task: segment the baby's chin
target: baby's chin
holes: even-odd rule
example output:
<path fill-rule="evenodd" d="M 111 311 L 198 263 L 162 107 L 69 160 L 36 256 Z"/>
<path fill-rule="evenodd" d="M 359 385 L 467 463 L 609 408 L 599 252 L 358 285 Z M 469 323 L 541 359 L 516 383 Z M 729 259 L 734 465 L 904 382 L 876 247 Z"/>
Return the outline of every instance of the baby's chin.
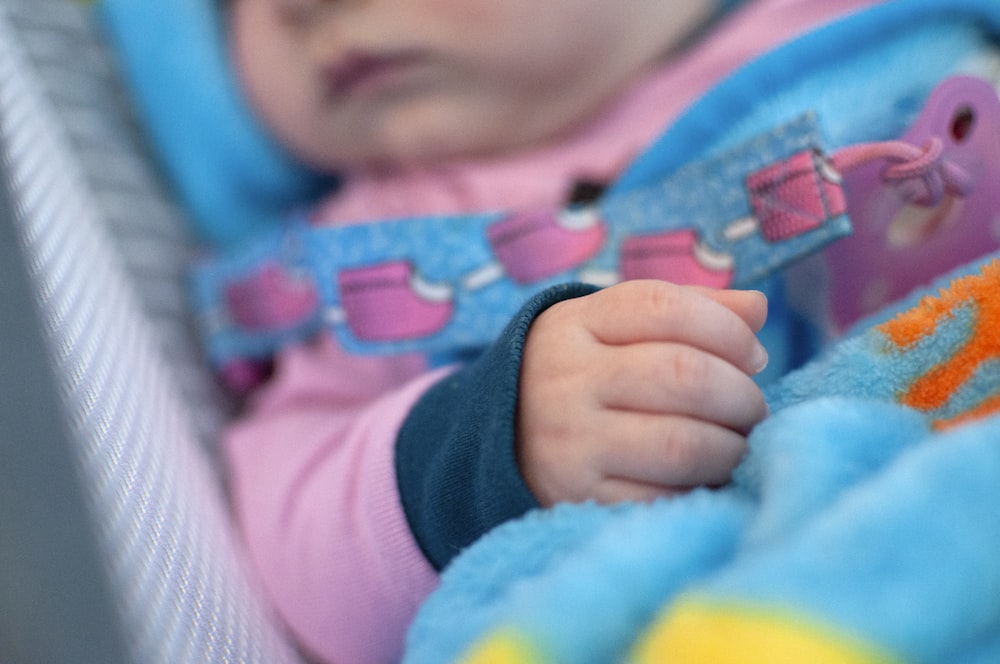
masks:
<path fill-rule="evenodd" d="M 554 122 L 549 125 L 496 117 L 451 115 L 444 114 L 431 118 L 413 118 L 409 121 L 381 123 L 354 130 L 342 130 L 326 141 L 326 150 L 318 144 L 310 145 L 300 157 L 315 168 L 330 172 L 364 169 L 431 167 L 436 165 L 498 158 L 530 150 L 562 136 L 564 124 Z"/>
<path fill-rule="evenodd" d="M 382 170 L 404 168 L 430 168 L 446 164 L 492 158 L 504 154 L 509 154 L 520 146 L 508 143 L 464 142 L 426 138 L 405 142 L 369 143 L 352 146 L 339 145 L 338 149 L 315 155 L 298 155 L 306 164 L 319 171 L 332 173 L 363 170 Z"/>

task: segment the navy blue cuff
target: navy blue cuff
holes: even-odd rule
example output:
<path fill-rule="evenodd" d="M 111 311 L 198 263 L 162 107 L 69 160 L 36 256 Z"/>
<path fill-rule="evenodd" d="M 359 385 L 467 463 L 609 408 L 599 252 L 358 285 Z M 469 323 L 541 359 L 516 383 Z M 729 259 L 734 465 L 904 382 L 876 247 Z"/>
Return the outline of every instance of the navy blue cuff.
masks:
<path fill-rule="evenodd" d="M 524 344 L 528 329 L 536 317 L 553 303 L 593 293 L 597 288 L 582 284 L 568 284 L 547 289 L 530 300 L 515 317 L 492 346 L 488 347 L 478 358 L 433 386 L 418 402 L 407 417 L 397 439 L 395 465 L 400 494 L 408 523 L 425 556 L 435 568 L 441 571 L 454 556 L 492 528 L 539 505 L 519 473 L 514 444 L 519 375 Z"/>

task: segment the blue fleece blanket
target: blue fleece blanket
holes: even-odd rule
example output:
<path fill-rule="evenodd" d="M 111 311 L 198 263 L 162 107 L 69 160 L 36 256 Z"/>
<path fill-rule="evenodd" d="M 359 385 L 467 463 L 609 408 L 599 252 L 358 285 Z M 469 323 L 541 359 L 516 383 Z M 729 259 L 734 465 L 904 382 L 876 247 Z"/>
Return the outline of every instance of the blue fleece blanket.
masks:
<path fill-rule="evenodd" d="M 409 636 L 409 662 L 610 662 L 1000 662 L 1000 415 L 1000 254 L 900 303 L 887 321 L 870 325 L 768 390 L 773 415 L 751 434 L 751 451 L 729 487 L 649 504 L 620 506 L 568 505 L 536 513 L 498 529 L 460 556 L 445 573 L 440 590 L 426 603 Z"/>

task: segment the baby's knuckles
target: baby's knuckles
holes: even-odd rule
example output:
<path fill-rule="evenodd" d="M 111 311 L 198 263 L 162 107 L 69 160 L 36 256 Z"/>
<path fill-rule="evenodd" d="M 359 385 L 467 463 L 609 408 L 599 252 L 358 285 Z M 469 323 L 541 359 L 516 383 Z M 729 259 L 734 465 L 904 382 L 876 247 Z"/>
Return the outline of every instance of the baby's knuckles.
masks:
<path fill-rule="evenodd" d="M 673 352 L 667 353 L 665 358 L 660 368 L 666 381 L 673 385 L 676 392 L 687 392 L 696 395 L 705 391 L 705 387 L 713 384 L 712 362 L 710 356 L 689 346 L 683 345 L 677 345 L 672 348 Z"/>
<path fill-rule="evenodd" d="M 699 429 L 688 426 L 675 426 L 667 429 L 662 439 L 656 442 L 658 453 L 662 459 L 664 467 L 670 467 L 672 477 L 680 477 L 691 478 L 699 475 L 705 464 L 705 451 L 698 436 Z"/>
<path fill-rule="evenodd" d="M 559 414 L 559 409 L 550 409 L 546 424 L 531 433 L 525 431 L 519 436 L 517 448 L 522 475 L 528 487 L 543 506 L 549 506 L 562 501 L 581 501 L 592 497 L 594 489 L 601 476 L 594 461 L 594 444 L 588 437 L 594 433 L 593 429 L 582 422 L 575 412 Z"/>
<path fill-rule="evenodd" d="M 704 296 L 688 287 L 664 281 L 652 280 L 626 281 L 599 293 L 610 301 L 600 303 L 601 309 L 592 313 L 588 318 L 594 324 L 592 328 L 601 330 L 599 336 L 608 343 L 625 343 L 673 337 L 692 319 L 694 308 L 694 299 Z M 596 299 L 592 304 L 597 305 Z"/>

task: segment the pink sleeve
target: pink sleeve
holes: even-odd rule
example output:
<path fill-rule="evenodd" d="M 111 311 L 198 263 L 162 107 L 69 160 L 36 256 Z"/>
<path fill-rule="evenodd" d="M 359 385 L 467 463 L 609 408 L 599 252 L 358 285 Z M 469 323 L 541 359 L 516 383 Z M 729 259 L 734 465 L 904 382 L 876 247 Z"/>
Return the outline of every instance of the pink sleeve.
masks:
<path fill-rule="evenodd" d="M 346 356 L 328 338 L 311 345 L 290 349 L 279 358 L 279 372 L 252 402 L 248 412 L 227 433 L 225 442 L 234 506 L 255 567 L 279 613 L 307 651 L 327 661 L 360 663 L 398 660 L 406 629 L 422 599 L 435 587 L 437 580 L 410 533 L 399 498 L 394 471 L 394 444 L 398 430 L 413 404 L 428 387 L 441 378 L 442 371 L 428 372 L 422 358 L 375 359 Z"/>

